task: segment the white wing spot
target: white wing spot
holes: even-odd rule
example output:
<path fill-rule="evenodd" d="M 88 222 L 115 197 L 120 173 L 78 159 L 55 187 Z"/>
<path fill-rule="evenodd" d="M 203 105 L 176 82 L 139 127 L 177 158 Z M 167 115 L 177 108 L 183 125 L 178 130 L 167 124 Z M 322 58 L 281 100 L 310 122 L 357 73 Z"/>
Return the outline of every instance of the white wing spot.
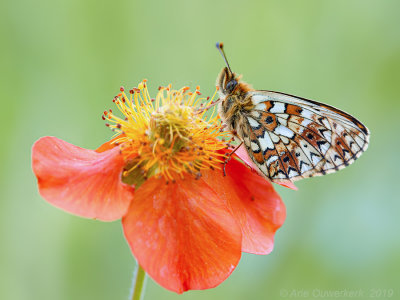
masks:
<path fill-rule="evenodd" d="M 315 166 L 321 159 L 320 155 L 317 153 L 311 152 L 312 146 L 306 141 L 305 140 L 301 140 L 300 143 L 302 149 L 306 155 L 308 159 L 314 163 Z M 311 155 L 311 153 L 315 154 L 316 155 Z"/>
<path fill-rule="evenodd" d="M 358 145 L 353 139 L 350 135 L 347 135 L 345 138 L 346 141 L 353 153 L 356 153 L 362 149 L 358 146 Z"/>
<path fill-rule="evenodd" d="M 270 156 L 266 162 L 266 163 L 269 167 L 271 164 L 272 163 L 276 161 L 276 159 L 277 161 L 279 157 L 275 155 L 271 156 Z"/>
<path fill-rule="evenodd" d="M 321 152 L 325 155 L 328 150 L 329 150 L 330 146 L 328 143 L 324 143 L 326 144 L 322 144 L 321 147 Z"/>
<path fill-rule="evenodd" d="M 251 142 L 251 149 L 255 152 L 261 151 L 260 150 L 260 149 L 257 143 Z"/>
<path fill-rule="evenodd" d="M 253 110 L 252 109 L 251 114 L 255 119 L 259 119 L 261 115 L 259 111 Z"/>
<path fill-rule="evenodd" d="M 289 114 L 277 114 L 277 116 L 283 118 L 284 119 L 288 119 L 289 118 Z"/>
<path fill-rule="evenodd" d="M 278 102 L 274 102 L 273 108 L 272 106 L 269 111 L 272 113 L 284 113 L 285 111 L 285 107 L 284 103 Z"/>
<path fill-rule="evenodd" d="M 331 128 L 329 122 L 326 118 L 323 118 L 322 121 L 323 125 L 328 129 L 331 130 Z"/>
<path fill-rule="evenodd" d="M 284 136 L 280 136 L 280 138 L 285 145 L 288 145 L 290 142 L 290 140 Z"/>
<path fill-rule="evenodd" d="M 299 175 L 299 174 L 296 170 L 292 169 L 290 169 L 288 173 L 289 178 L 290 177 L 294 177 Z"/>
<path fill-rule="evenodd" d="M 259 110 L 264 111 L 266 110 L 266 104 L 262 102 L 260 103 L 255 106 L 255 110 Z"/>
<path fill-rule="evenodd" d="M 364 140 L 363 140 L 356 134 L 354 137 L 354 138 L 358 145 L 361 145 L 359 146 L 363 147 L 365 143 Z"/>
<path fill-rule="evenodd" d="M 265 151 L 267 149 L 274 149 L 274 145 L 268 133 L 269 132 L 264 132 L 264 136 L 263 137 L 258 139 L 259 142 L 263 151 Z"/>
<path fill-rule="evenodd" d="M 281 173 L 278 173 L 276 176 L 277 179 L 286 179 L 287 178 L 285 174 Z"/>
<path fill-rule="evenodd" d="M 301 169 L 301 173 L 304 173 L 311 169 L 311 165 L 310 167 L 309 164 L 304 162 L 305 163 L 301 163 L 300 161 Z"/>
<path fill-rule="evenodd" d="M 308 119 L 304 119 L 301 123 L 302 126 L 306 127 L 311 123 L 314 121 Z"/>
<path fill-rule="evenodd" d="M 271 138 L 274 143 L 278 143 L 280 139 L 277 135 L 271 132 L 270 133 Z"/>
<path fill-rule="evenodd" d="M 310 110 L 304 109 L 303 110 L 301 113 L 301 116 L 305 118 L 312 119 L 313 115 L 314 115 Z"/>
<path fill-rule="evenodd" d="M 248 120 L 251 127 L 256 128 L 260 127 L 260 125 L 257 121 L 250 117 L 248 117 Z"/>
<path fill-rule="evenodd" d="M 253 95 L 252 97 L 252 101 L 254 105 L 256 105 L 269 99 L 268 98 L 268 97 L 264 95 Z"/>
<path fill-rule="evenodd" d="M 284 136 L 288 138 L 293 138 L 295 134 L 294 133 L 293 131 L 286 127 L 281 125 L 280 125 L 275 128 L 274 133 Z"/>
<path fill-rule="evenodd" d="M 334 167 L 334 166 L 328 159 L 324 165 L 323 169 L 326 170 L 335 168 Z"/>
<path fill-rule="evenodd" d="M 312 155 L 312 160 L 314 164 L 315 165 L 316 165 L 321 161 L 321 157 L 318 155 Z"/>
<path fill-rule="evenodd" d="M 279 123 L 283 125 L 283 126 L 287 126 L 287 120 L 284 118 L 278 116 L 278 119 Z"/>
<path fill-rule="evenodd" d="M 331 131 L 327 130 L 329 131 L 325 131 L 324 130 L 323 135 L 326 139 L 327 141 L 331 142 L 332 140 Z"/>

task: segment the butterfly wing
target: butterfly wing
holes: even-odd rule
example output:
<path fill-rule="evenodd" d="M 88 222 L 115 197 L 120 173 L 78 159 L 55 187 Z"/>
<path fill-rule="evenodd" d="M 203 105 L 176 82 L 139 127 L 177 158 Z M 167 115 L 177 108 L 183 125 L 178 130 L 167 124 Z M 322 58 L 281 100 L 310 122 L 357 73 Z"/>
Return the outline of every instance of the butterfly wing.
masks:
<path fill-rule="evenodd" d="M 355 161 L 368 147 L 369 131 L 363 124 L 349 114 L 328 105 L 290 95 L 277 92 L 256 90 L 249 93 L 255 106 L 250 112 L 246 113 L 243 129 L 243 140 L 250 157 L 264 175 L 274 181 L 293 181 L 308 177 L 323 175 L 338 171 Z"/>

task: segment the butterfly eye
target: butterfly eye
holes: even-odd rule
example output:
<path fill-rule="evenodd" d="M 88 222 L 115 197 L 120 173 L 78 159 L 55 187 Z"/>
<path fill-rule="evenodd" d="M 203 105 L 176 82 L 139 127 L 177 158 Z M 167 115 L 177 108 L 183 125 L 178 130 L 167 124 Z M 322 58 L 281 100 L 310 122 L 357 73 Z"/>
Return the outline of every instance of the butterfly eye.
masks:
<path fill-rule="evenodd" d="M 237 81 L 233 79 L 234 80 L 229 81 L 226 86 L 225 89 L 228 93 L 231 93 L 233 91 L 237 84 Z"/>

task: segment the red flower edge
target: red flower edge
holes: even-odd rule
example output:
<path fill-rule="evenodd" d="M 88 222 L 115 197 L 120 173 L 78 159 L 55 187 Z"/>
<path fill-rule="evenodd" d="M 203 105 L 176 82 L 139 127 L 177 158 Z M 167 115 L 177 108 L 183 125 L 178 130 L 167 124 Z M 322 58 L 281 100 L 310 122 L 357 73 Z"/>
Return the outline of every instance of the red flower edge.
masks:
<path fill-rule="evenodd" d="M 101 153 L 81 148 L 54 137 L 43 137 L 34 144 L 32 150 L 32 167 L 38 181 L 39 192 L 43 198 L 53 205 L 73 214 L 88 218 L 93 218 L 105 221 L 112 221 L 121 218 L 126 212 L 134 193 L 134 188 L 121 182 L 121 173 L 125 163 L 117 147 Z"/>

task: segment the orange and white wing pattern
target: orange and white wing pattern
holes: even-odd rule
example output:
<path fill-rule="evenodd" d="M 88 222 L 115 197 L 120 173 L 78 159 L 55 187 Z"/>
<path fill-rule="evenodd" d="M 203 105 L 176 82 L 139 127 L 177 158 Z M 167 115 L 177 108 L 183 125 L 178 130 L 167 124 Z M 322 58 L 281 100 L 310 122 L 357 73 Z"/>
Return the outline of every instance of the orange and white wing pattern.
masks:
<path fill-rule="evenodd" d="M 277 92 L 253 90 L 249 92 L 255 106 L 252 111 L 246 114 L 247 124 L 243 124 L 243 140 L 249 155 L 262 173 L 273 181 L 293 181 L 308 177 L 319 176 L 338 171 L 352 163 L 367 149 L 369 140 L 369 131 L 363 124 L 349 114 L 328 105 L 290 95 Z"/>

